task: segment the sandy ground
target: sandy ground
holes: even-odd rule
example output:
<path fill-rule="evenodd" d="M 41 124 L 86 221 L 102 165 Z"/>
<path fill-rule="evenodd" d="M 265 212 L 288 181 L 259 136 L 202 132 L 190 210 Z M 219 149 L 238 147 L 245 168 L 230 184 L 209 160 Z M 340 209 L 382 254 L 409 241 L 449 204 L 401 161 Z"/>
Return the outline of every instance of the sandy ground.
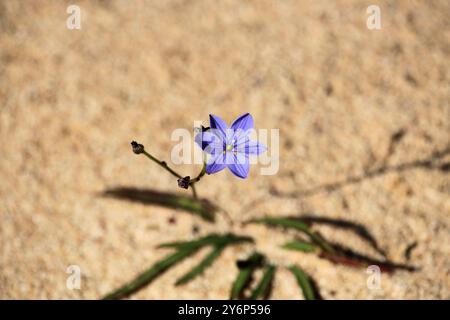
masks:
<path fill-rule="evenodd" d="M 0 299 L 96 299 L 124 283 L 168 253 L 154 247 L 160 242 L 194 238 L 192 228 L 198 226 L 201 234 L 230 231 L 255 237 L 257 248 L 280 267 L 297 262 L 315 278 L 325 299 L 450 299 L 450 26 L 450 6 L 448 1 L 378 1 L 382 16 L 382 30 L 368 30 L 366 8 L 374 1 L 76 1 L 81 8 L 82 30 L 66 29 L 67 1 L 21 1 L 5 0 L 0 2 Z M 183 212 L 100 197 L 99 193 L 110 187 L 127 186 L 183 193 L 172 177 L 142 157 L 132 155 L 129 144 L 135 138 L 154 154 L 168 161 L 172 147 L 171 134 L 175 128 L 191 129 L 195 120 L 207 121 L 210 112 L 230 121 L 246 111 L 254 116 L 257 128 L 280 128 L 280 167 L 277 175 L 261 176 L 256 165 L 247 180 L 239 180 L 227 172 L 207 177 L 197 185 L 200 195 L 225 208 L 235 222 L 232 228 L 221 215 L 213 225 Z M 260 226 L 240 226 L 239 221 L 266 215 L 301 215 L 306 213 L 331 219 L 345 219 L 366 226 L 393 261 L 414 264 L 422 269 L 416 272 L 399 271 L 392 275 L 382 275 L 381 289 L 368 290 L 366 270 L 337 266 L 314 255 L 285 251 L 278 248 L 289 235 Z M 237 271 L 234 261 L 252 251 L 253 245 L 228 248 L 203 277 L 176 289 L 172 282 L 197 261 L 187 259 L 131 298 L 159 299 L 174 298 L 226 298 Z M 277 271 L 272 299 L 303 299 L 302 294 L 288 270 Z M 345 231 L 324 227 L 318 230 L 331 239 L 365 253 L 377 256 L 367 244 Z M 66 286 L 67 266 L 78 265 L 82 273 L 81 290 L 69 290 Z M 175 169 L 193 176 L 201 167 L 181 164 Z M 176 223 L 167 223 L 174 216 Z"/>

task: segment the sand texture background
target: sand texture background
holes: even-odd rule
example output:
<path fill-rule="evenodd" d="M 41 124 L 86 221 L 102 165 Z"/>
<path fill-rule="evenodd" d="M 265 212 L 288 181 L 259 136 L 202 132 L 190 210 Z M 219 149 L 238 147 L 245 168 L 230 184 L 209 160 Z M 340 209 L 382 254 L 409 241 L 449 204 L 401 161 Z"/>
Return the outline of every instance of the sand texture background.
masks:
<path fill-rule="evenodd" d="M 0 299 L 96 299 L 129 280 L 168 253 L 155 247 L 160 242 L 186 239 L 211 232 L 232 232 L 254 236 L 257 244 L 229 247 L 203 276 L 183 286 L 173 287 L 174 280 L 196 263 L 204 251 L 178 265 L 130 298 L 139 299 L 226 299 L 237 271 L 235 261 L 256 248 L 281 267 L 296 262 L 314 277 L 325 299 L 450 299 L 450 3 L 446 1 L 376 1 L 381 8 L 382 30 L 368 30 L 366 8 L 375 1 L 79 1 L 21 1 L 0 1 Z M 175 180 L 148 160 L 131 152 L 129 142 L 136 139 L 155 155 L 168 161 L 172 147 L 171 132 L 177 128 L 191 129 L 195 120 L 207 122 L 210 112 L 229 121 L 246 112 L 252 113 L 257 128 L 280 128 L 280 166 L 277 175 L 261 176 L 256 165 L 247 180 L 241 180 L 224 171 L 198 183 L 198 193 L 223 207 L 235 222 L 231 227 L 221 214 L 213 225 L 185 212 L 102 197 L 98 194 L 111 187 L 126 186 L 189 194 L 177 187 Z M 292 235 L 258 225 L 241 226 L 242 221 L 266 215 L 299 216 L 306 214 L 331 219 L 344 219 L 365 226 L 393 261 L 419 266 L 419 272 L 398 271 L 392 275 L 383 274 L 380 290 L 368 290 L 366 270 L 336 265 L 312 255 L 279 249 Z M 300 299 L 304 298 L 290 272 L 279 267 L 272 292 L 272 299 Z M 352 233 L 322 225 L 318 230 L 332 240 L 376 257 L 374 250 Z M 66 29 L 67 5 L 75 3 L 80 6 L 82 30 Z M 78 265 L 82 272 L 81 290 L 68 290 L 66 284 L 68 265 Z M 201 166 L 179 165 L 175 169 L 193 177 Z"/>

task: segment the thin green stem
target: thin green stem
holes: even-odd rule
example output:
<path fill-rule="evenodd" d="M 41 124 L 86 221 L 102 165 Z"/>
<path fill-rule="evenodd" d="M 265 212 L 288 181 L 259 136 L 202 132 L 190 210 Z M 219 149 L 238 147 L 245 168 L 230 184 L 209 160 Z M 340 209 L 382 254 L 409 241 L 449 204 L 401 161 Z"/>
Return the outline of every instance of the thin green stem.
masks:
<path fill-rule="evenodd" d="M 196 200 L 197 198 L 197 193 L 195 187 L 195 183 L 197 183 L 206 173 L 206 163 L 207 162 L 203 161 L 203 165 L 202 169 L 196 178 L 190 180 L 189 184 L 191 188 L 193 193 L 193 196 Z"/>
<path fill-rule="evenodd" d="M 196 183 L 201 180 L 201 179 L 206 173 L 206 162 L 203 162 L 203 166 L 201 171 L 196 178 L 192 179 L 189 184 L 192 186 Z"/>
<path fill-rule="evenodd" d="M 194 185 L 191 185 L 191 189 L 193 194 L 194 199 L 198 199 L 197 193 Z"/>
<path fill-rule="evenodd" d="M 144 150 L 142 153 L 148 157 L 150 159 L 165 169 L 169 172 L 174 176 L 178 178 L 182 178 L 182 176 L 169 167 L 165 161 L 161 161 L 156 158 Z"/>
<path fill-rule="evenodd" d="M 134 152 L 138 154 L 142 153 L 148 158 L 157 164 L 162 167 L 174 176 L 179 179 L 183 179 L 183 176 L 178 173 L 168 166 L 166 162 L 158 159 L 153 156 L 145 150 L 143 145 L 133 142 L 132 144 L 134 148 L 136 147 L 140 147 L 141 149 L 137 151 Z M 196 178 L 190 180 L 189 185 L 191 188 L 193 194 L 193 198 L 196 199 L 198 198 L 196 190 L 194 184 L 199 181 L 205 175 L 206 171 L 206 165 L 205 158 L 203 162 L 203 167 L 201 171 Z"/>

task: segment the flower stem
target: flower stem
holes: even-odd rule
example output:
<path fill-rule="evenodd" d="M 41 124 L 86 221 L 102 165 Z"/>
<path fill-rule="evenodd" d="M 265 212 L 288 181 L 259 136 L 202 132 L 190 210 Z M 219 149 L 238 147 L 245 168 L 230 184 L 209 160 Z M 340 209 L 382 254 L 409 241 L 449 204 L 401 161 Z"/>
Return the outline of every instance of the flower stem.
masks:
<path fill-rule="evenodd" d="M 165 161 L 161 161 L 157 159 L 150 154 L 146 151 L 144 150 L 142 153 L 148 157 L 150 159 L 165 169 L 169 172 L 174 176 L 178 178 L 182 178 L 182 176 L 169 167 Z"/>
<path fill-rule="evenodd" d="M 187 179 L 191 188 L 193 195 L 194 199 L 197 199 L 197 193 L 194 185 L 205 175 L 206 171 L 206 163 L 205 158 L 203 162 L 203 167 L 201 171 L 196 178 L 189 181 L 189 177 L 184 177 L 169 167 L 165 161 L 162 161 L 156 158 L 146 151 L 143 145 L 134 141 L 131 143 L 134 154 L 144 154 L 148 158 L 162 167 L 174 176 L 179 179 Z M 187 188 L 187 186 L 183 186 L 183 188 Z"/>
<path fill-rule="evenodd" d="M 189 184 L 193 193 L 193 196 L 196 200 L 197 198 L 197 193 L 195 187 L 195 183 L 199 181 L 205 175 L 206 171 L 206 163 L 204 160 L 203 165 L 203 167 L 201 171 L 195 179 L 190 180 Z"/>
<path fill-rule="evenodd" d="M 201 171 L 196 178 L 192 179 L 189 184 L 191 185 L 191 187 L 197 182 L 201 180 L 201 178 L 205 175 L 206 171 L 206 164 L 207 163 L 203 162 L 203 167 Z"/>
<path fill-rule="evenodd" d="M 191 189 L 193 194 L 194 199 L 198 199 L 197 193 L 194 185 L 191 185 Z"/>

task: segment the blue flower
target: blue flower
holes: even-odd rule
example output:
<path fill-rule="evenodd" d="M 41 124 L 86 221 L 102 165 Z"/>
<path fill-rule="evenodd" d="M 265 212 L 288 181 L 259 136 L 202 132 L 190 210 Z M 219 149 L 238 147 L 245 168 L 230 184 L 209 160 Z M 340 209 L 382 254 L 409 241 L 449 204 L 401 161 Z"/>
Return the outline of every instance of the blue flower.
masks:
<path fill-rule="evenodd" d="M 266 151 L 266 146 L 256 141 L 250 140 L 250 134 L 254 128 L 254 122 L 252 117 L 248 112 L 235 120 L 229 128 L 225 122 L 220 118 L 214 115 L 210 115 L 210 130 L 203 131 L 196 135 L 195 141 L 204 151 L 210 155 L 206 165 L 206 174 L 212 174 L 221 171 L 226 167 L 236 176 L 244 179 L 248 176 L 249 170 L 249 155 L 258 155 Z"/>

